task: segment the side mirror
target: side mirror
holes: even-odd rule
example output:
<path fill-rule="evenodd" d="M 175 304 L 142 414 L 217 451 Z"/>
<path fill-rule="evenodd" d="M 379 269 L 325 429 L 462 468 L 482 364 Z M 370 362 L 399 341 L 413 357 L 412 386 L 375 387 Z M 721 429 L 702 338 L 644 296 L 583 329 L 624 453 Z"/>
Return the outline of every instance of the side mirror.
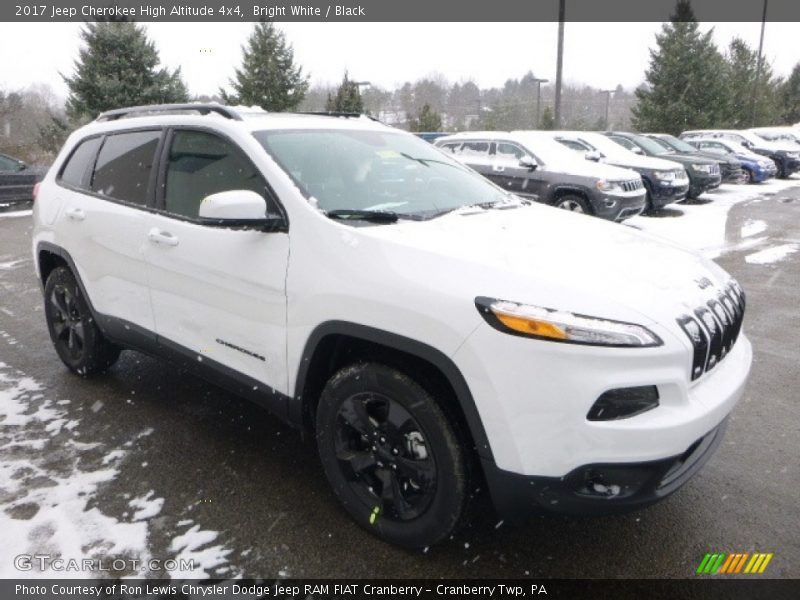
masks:
<path fill-rule="evenodd" d="M 535 160 L 530 156 L 524 156 L 519 159 L 519 163 L 518 163 L 520 167 L 525 168 L 531 171 L 535 170 L 538 166 Z"/>
<path fill-rule="evenodd" d="M 18 171 L 22 171 L 28 168 L 28 166 L 25 162 L 20 160 L 19 162 L 18 160 Z"/>
<path fill-rule="evenodd" d="M 643 155 L 644 153 L 642 149 L 640 147 L 636 146 L 632 146 L 630 149 L 632 153 L 639 155 Z"/>
<path fill-rule="evenodd" d="M 232 190 L 211 194 L 203 199 L 199 208 L 198 217 L 207 225 L 216 225 L 224 227 L 258 227 L 272 231 L 284 229 L 285 223 L 282 216 L 267 214 L 267 208 L 265 199 L 257 193 L 250 190 Z"/>
<path fill-rule="evenodd" d="M 596 150 L 588 150 L 584 155 L 585 159 L 597 162 L 602 158 L 602 156 L 600 152 Z"/>

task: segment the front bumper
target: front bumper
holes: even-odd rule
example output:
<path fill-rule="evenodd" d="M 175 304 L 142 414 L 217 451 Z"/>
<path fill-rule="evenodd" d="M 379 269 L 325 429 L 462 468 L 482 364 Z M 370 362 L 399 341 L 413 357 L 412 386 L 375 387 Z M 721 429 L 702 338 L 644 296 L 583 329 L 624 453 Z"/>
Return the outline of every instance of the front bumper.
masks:
<path fill-rule="evenodd" d="M 639 214 L 645 210 L 646 206 L 646 192 L 643 187 L 635 192 L 627 192 L 619 194 L 607 194 L 597 193 L 592 199 L 592 204 L 596 215 L 603 218 L 614 221 L 621 221 Z"/>
<path fill-rule="evenodd" d="M 656 209 L 661 208 L 669 204 L 681 201 L 686 197 L 689 191 L 689 186 L 688 181 L 679 185 L 661 185 L 657 179 L 650 191 L 652 208 Z"/>
<path fill-rule="evenodd" d="M 688 195 L 690 198 L 694 198 L 707 191 L 718 188 L 721 182 L 721 176 L 719 173 L 712 175 L 693 172 L 691 175 L 691 181 Z"/>
<path fill-rule="evenodd" d="M 582 465 L 561 478 L 526 476 L 499 469 L 491 460 L 483 459 L 483 468 L 496 512 L 506 518 L 523 517 L 534 512 L 544 511 L 573 515 L 597 515 L 623 513 L 650 505 L 675 492 L 703 467 L 720 444 L 727 427 L 727 419 L 694 442 L 681 454 L 660 460 L 631 463 L 611 463 Z"/>

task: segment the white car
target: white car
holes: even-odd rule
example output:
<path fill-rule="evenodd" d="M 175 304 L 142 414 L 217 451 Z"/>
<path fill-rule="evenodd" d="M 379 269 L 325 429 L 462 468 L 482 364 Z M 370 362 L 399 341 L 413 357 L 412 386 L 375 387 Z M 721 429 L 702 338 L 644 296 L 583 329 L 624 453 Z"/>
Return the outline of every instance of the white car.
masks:
<path fill-rule="evenodd" d="M 461 521 L 469 497 L 486 483 L 498 512 L 507 516 L 540 508 L 571 513 L 608 513 L 651 504 L 676 490 L 706 462 L 721 440 L 727 417 L 744 390 L 752 360 L 751 345 L 741 331 L 745 302 L 741 288 L 724 270 L 705 258 L 629 228 L 522 200 L 509 194 L 416 137 L 362 117 L 275 114 L 203 104 L 124 109 L 109 112 L 71 135 L 36 193 L 32 245 L 50 333 L 58 356 L 73 371 L 84 376 L 110 368 L 124 348 L 159 355 L 252 399 L 316 439 L 325 473 L 342 505 L 359 524 L 382 539 L 411 548 L 443 541 Z"/>

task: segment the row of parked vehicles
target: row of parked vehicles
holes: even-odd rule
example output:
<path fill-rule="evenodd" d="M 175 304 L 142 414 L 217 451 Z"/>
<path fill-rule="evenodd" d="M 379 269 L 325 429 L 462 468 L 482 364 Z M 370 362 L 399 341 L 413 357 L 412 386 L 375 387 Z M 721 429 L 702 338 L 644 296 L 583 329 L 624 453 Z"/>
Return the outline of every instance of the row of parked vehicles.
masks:
<path fill-rule="evenodd" d="M 611 220 L 620 221 L 647 211 L 656 211 L 672 203 L 695 198 L 723 183 L 758 183 L 772 177 L 786 178 L 800 169 L 800 130 L 789 128 L 766 128 L 750 130 L 696 130 L 683 132 L 680 137 L 655 133 L 559 131 L 467 132 L 437 137 L 432 143 L 508 191 L 568 210 L 590 214 Z"/>

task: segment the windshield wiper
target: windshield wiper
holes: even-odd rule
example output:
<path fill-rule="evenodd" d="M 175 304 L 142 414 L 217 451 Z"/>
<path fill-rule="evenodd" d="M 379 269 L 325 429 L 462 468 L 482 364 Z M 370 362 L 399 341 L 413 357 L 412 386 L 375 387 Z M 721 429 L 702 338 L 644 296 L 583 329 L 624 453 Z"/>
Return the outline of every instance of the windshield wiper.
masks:
<path fill-rule="evenodd" d="M 413 157 L 406 153 L 398 153 L 403 157 L 409 160 L 417 162 L 424 165 L 424 166 L 428 166 L 428 163 L 441 164 L 446 166 L 453 167 L 454 165 L 446 161 L 432 158 L 423 158 Z"/>
<path fill-rule="evenodd" d="M 359 220 L 380 223 L 392 223 L 397 222 L 399 217 L 397 213 L 389 211 L 348 209 L 338 209 L 325 212 L 327 216 L 332 219 L 347 220 Z"/>

